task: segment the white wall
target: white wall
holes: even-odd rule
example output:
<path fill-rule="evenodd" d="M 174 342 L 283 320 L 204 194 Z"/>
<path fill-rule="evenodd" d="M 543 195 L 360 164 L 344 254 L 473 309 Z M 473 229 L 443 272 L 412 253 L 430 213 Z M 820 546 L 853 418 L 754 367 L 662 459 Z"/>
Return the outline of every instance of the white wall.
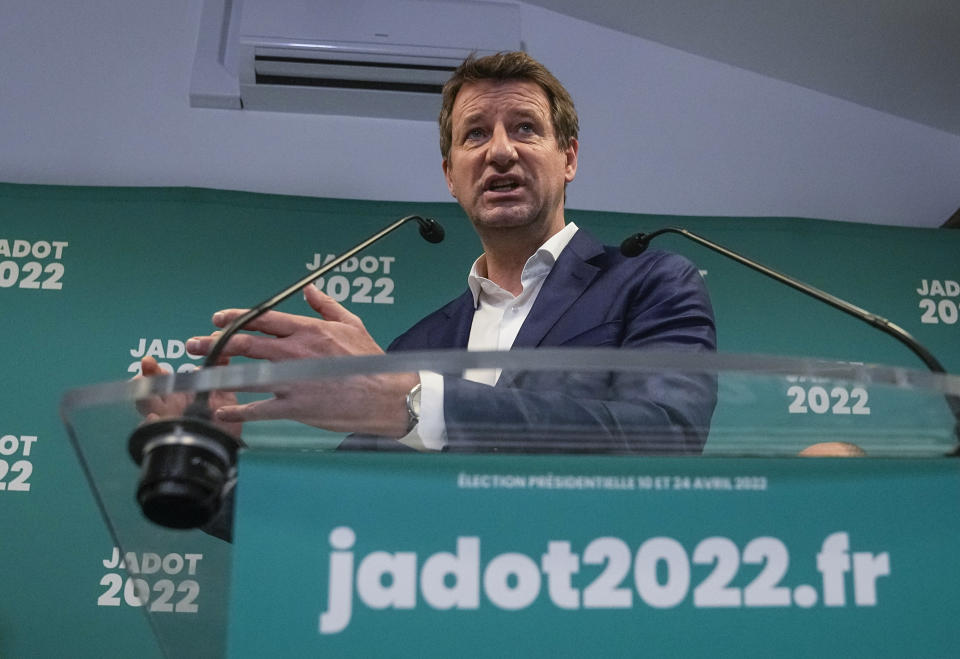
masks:
<path fill-rule="evenodd" d="M 939 226 L 960 206 L 960 137 L 531 6 L 522 5 L 523 35 L 529 52 L 544 62 L 570 89 L 581 115 L 581 170 L 567 197 L 569 207 L 630 212 L 717 215 L 788 215 L 915 226 Z M 81 185 L 190 186 L 330 197 L 433 201 L 450 200 L 440 173 L 436 131 L 434 123 L 189 108 L 188 91 L 202 0 L 126 1 L 0 0 L 0 181 Z"/>

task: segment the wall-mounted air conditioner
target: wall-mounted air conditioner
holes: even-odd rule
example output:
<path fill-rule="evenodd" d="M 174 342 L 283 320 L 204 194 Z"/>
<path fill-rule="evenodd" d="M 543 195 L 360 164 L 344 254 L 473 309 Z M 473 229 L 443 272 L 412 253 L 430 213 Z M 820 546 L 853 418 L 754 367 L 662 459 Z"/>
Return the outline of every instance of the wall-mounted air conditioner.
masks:
<path fill-rule="evenodd" d="M 195 106 L 435 120 L 439 110 L 441 86 L 458 64 L 472 52 L 482 55 L 500 51 L 522 49 L 519 7 L 503 3 L 431 0 L 356 0 L 340 2 L 329 0 L 245 0 L 240 7 L 236 1 L 218 0 L 230 14 L 218 26 L 226 47 L 207 46 L 208 54 L 218 54 L 224 70 L 235 69 L 235 82 L 227 81 L 228 93 L 219 95 L 197 87 L 198 69 L 196 63 L 190 103 Z M 212 30 L 218 29 L 215 8 L 209 16 L 206 7 L 203 22 Z M 198 61 L 204 46 L 198 45 Z"/>

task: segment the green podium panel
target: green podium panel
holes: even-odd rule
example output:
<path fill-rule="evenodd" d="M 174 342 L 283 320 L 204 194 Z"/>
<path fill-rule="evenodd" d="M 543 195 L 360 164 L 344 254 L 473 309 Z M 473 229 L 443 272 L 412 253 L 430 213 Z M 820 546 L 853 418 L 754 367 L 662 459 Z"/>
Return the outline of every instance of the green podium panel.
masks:
<path fill-rule="evenodd" d="M 960 575 L 955 568 L 960 472 L 953 460 L 828 460 L 546 456 L 422 456 L 250 452 L 242 461 L 228 648 L 230 656 L 556 657 L 609 656 L 945 657 L 957 651 L 960 633 L 953 620 L 960 595 Z"/>

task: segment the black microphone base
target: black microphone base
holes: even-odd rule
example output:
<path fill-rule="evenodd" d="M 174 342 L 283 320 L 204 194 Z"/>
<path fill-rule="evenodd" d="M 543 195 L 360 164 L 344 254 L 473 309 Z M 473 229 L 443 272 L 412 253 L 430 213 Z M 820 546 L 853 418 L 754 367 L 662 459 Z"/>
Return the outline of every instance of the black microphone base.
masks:
<path fill-rule="evenodd" d="M 136 497 L 144 515 L 157 524 L 174 529 L 190 529 L 204 526 L 216 516 L 220 509 L 227 486 L 236 480 L 237 453 L 244 443 L 204 419 L 184 417 L 159 421 L 141 426 L 131 435 L 128 444 L 130 455 L 141 468 Z"/>

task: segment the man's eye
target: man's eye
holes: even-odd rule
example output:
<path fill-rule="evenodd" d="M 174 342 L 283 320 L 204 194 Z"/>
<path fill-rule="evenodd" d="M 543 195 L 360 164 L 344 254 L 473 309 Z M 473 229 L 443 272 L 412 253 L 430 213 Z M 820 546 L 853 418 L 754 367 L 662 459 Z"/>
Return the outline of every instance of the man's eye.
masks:
<path fill-rule="evenodd" d="M 532 133 L 536 131 L 532 123 L 527 122 L 523 122 L 518 125 L 518 131 L 522 133 Z"/>
<path fill-rule="evenodd" d="M 484 131 L 480 128 L 474 128 L 467 131 L 466 135 L 467 139 L 471 139 L 472 140 L 476 139 L 480 139 L 484 136 Z"/>

